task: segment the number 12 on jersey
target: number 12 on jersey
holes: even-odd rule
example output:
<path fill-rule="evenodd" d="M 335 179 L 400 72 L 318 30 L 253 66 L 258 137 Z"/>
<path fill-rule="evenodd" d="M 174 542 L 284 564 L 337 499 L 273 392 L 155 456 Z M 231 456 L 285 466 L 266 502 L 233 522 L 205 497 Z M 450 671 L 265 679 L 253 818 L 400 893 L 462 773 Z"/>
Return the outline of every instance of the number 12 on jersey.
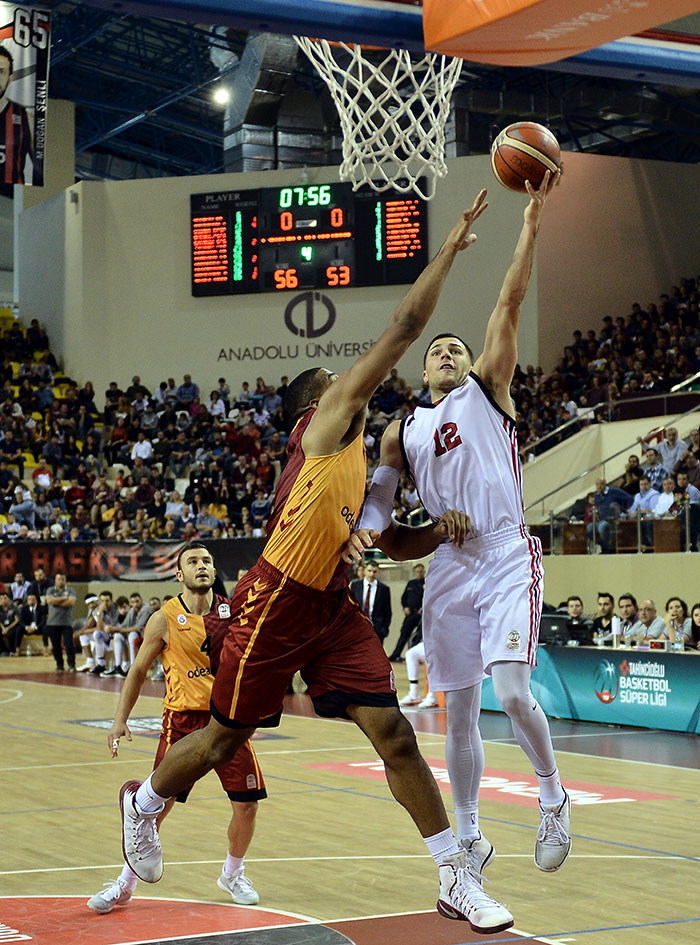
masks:
<path fill-rule="evenodd" d="M 450 421 L 443 424 L 440 428 L 435 430 L 434 435 L 435 455 L 439 457 L 460 445 L 462 441 L 458 433 L 458 429 L 455 423 Z"/>

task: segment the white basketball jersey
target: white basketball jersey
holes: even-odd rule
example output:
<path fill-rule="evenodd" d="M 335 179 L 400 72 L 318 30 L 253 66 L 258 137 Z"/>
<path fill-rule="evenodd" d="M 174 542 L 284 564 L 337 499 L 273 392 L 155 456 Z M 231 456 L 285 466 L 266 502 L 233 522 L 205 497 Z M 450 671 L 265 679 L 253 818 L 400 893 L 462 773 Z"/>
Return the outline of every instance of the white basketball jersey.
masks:
<path fill-rule="evenodd" d="M 433 519 L 437 520 L 449 509 L 465 511 L 471 519 L 471 538 L 515 526 L 524 526 L 522 490 L 522 473 L 517 444 L 517 433 L 514 421 L 498 406 L 480 378 L 472 372 L 463 386 L 456 388 L 435 404 L 417 406 L 413 414 L 401 421 L 400 440 L 405 462 L 413 478 L 424 507 Z"/>

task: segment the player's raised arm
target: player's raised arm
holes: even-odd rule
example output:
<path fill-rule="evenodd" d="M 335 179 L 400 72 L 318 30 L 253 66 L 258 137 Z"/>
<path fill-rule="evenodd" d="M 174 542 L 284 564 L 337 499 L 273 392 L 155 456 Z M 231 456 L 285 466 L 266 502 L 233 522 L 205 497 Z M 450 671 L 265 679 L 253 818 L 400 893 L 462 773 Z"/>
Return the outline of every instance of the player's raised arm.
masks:
<path fill-rule="evenodd" d="M 364 422 L 364 412 L 372 395 L 390 370 L 406 351 L 410 344 L 419 337 L 435 308 L 449 271 L 457 254 L 477 239 L 470 229 L 486 208 L 486 190 L 481 190 L 470 209 L 464 211 L 436 255 L 409 290 L 391 317 L 386 328 L 376 343 L 366 352 L 323 393 L 315 415 L 304 435 L 304 450 L 307 455 L 323 455 L 332 452 L 355 436 Z"/>
<path fill-rule="evenodd" d="M 131 734 L 127 724 L 129 716 L 138 699 L 149 669 L 156 658 L 167 644 L 168 640 L 167 620 L 162 611 L 156 611 L 148 620 L 144 628 L 143 641 L 124 681 L 112 727 L 107 736 L 108 746 L 113 757 L 117 757 L 119 738 L 124 735 L 131 741 Z"/>
<path fill-rule="evenodd" d="M 483 352 L 474 365 L 474 370 L 489 388 L 500 407 L 510 414 L 512 410 L 509 389 L 518 356 L 517 347 L 517 338 L 521 309 L 529 283 L 533 265 L 536 242 L 542 213 L 547 196 L 560 176 L 559 171 L 554 179 L 547 170 L 540 187 L 536 192 L 526 180 L 527 193 L 530 199 L 524 213 L 524 221 L 514 253 L 502 285 L 497 302 L 488 322 Z"/>

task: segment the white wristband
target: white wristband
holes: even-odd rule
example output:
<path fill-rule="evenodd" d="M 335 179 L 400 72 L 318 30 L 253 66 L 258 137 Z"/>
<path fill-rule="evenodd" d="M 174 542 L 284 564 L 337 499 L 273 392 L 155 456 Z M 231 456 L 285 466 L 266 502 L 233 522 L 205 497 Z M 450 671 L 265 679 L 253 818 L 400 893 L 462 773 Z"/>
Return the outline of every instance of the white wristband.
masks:
<path fill-rule="evenodd" d="M 386 465 L 379 467 L 374 474 L 369 493 L 365 500 L 356 528 L 372 530 L 382 533 L 390 525 L 394 498 L 400 475 L 399 470 L 392 466 Z"/>

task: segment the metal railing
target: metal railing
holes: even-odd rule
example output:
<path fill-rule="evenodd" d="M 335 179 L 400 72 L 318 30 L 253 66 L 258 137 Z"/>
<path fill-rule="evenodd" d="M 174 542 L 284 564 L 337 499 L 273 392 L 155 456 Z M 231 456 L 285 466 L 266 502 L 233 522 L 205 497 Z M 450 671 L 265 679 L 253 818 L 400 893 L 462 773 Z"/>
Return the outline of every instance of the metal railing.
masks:
<path fill-rule="evenodd" d="M 633 517 L 625 516 L 607 520 L 614 529 L 614 548 L 605 549 L 617 553 L 631 552 L 640 554 L 654 549 L 654 537 L 649 543 L 649 536 L 645 526 L 649 526 L 649 530 L 653 529 L 654 523 L 663 520 L 683 519 L 680 537 L 683 546 L 679 550 L 689 554 L 693 549 L 693 537 L 697 540 L 691 520 L 691 503 L 686 503 L 678 515 L 664 515 L 657 517 L 653 515 L 645 515 L 638 509 Z M 557 555 L 567 553 L 564 548 L 564 534 L 566 529 L 575 526 L 580 529 L 585 528 L 585 553 L 591 555 L 599 554 L 597 546 L 603 547 L 597 530 L 600 520 L 597 509 L 594 505 L 590 523 L 575 519 L 559 519 L 551 509 L 547 520 L 538 525 L 529 525 L 530 531 L 542 540 L 544 554 Z M 632 522 L 636 524 L 634 545 L 625 542 L 620 548 L 618 528 Z M 697 527 L 700 532 L 700 506 L 695 514 L 698 518 Z"/>
<path fill-rule="evenodd" d="M 607 457 L 568 480 L 526 506 L 525 511 L 530 510 L 540 504 L 544 504 L 548 499 L 582 479 L 600 469 L 621 455 L 632 449 L 637 448 L 639 441 L 636 439 Z M 675 426 L 678 422 L 691 414 L 700 411 L 700 402 L 684 413 L 670 420 L 668 424 L 658 429 L 663 430 L 670 426 Z"/>
<path fill-rule="evenodd" d="M 690 384 L 700 379 L 700 372 L 675 386 L 670 392 L 662 394 L 651 394 L 641 397 L 605 401 L 598 405 L 585 408 L 573 418 L 541 437 L 533 443 L 519 449 L 520 456 L 524 461 L 528 454 L 542 449 L 543 444 L 547 444 L 545 451 L 561 440 L 563 432 L 570 430 L 572 434 L 576 432 L 577 425 L 584 428 L 596 422 L 613 422 L 624 419 L 642 419 L 646 416 L 661 416 L 669 413 L 669 401 L 677 400 L 690 394 L 696 394 L 700 405 L 700 392 L 679 390 L 683 384 Z M 621 411 L 625 413 L 633 413 L 634 416 L 613 416 Z M 636 404 L 648 408 L 642 412 L 636 409 Z"/>

